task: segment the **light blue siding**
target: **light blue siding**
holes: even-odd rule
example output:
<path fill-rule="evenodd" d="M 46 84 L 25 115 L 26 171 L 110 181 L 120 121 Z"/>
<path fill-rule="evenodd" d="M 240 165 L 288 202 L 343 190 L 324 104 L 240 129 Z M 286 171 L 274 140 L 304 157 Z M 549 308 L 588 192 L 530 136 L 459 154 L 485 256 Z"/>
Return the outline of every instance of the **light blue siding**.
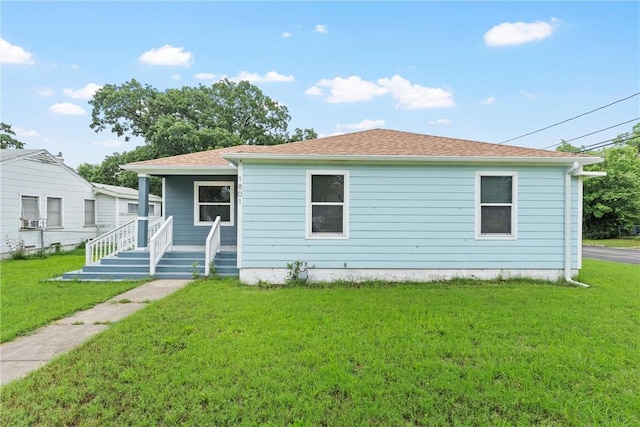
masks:
<path fill-rule="evenodd" d="M 245 162 L 243 170 L 242 268 L 283 268 L 293 260 L 303 260 L 318 268 L 464 269 L 562 269 L 564 265 L 564 185 L 566 167 L 470 166 L 414 166 L 250 164 Z M 341 240 L 305 239 L 305 207 L 306 173 L 308 169 L 347 170 L 350 176 L 349 201 L 349 238 Z M 477 171 L 516 171 L 518 175 L 518 231 L 516 240 L 475 240 L 475 175 Z M 574 269 L 577 253 L 577 179 L 573 178 L 572 189 L 572 256 Z"/>
<path fill-rule="evenodd" d="M 174 245 L 204 245 L 207 236 L 210 230 L 211 226 L 198 226 L 194 225 L 194 181 L 233 181 L 237 192 L 237 176 L 167 176 L 165 182 L 165 191 L 166 199 L 164 208 L 166 217 L 173 216 L 174 222 Z M 237 239 L 237 226 L 221 226 L 221 243 L 224 245 L 236 245 Z M 237 195 L 234 195 L 236 205 L 234 223 L 237 224 Z"/>

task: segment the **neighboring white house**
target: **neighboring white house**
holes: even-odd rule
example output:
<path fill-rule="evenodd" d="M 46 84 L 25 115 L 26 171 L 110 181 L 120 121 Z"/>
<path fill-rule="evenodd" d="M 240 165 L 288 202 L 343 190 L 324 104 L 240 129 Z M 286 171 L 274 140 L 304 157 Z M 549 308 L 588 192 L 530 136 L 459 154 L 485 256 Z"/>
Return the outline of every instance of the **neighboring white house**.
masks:
<path fill-rule="evenodd" d="M 92 239 L 137 216 L 137 212 L 131 215 L 127 213 L 131 202 L 137 206 L 138 190 L 99 184 L 91 184 L 63 162 L 62 155 L 55 156 L 44 149 L 24 149 L 20 150 L 2 149 L 0 153 L 0 257 L 5 258 L 21 242 L 27 250 L 38 250 L 58 245 L 62 248 L 70 249 L 84 241 Z M 160 197 L 151 196 L 154 212 L 161 213 Z M 125 212 L 116 214 L 116 206 Z"/>
<path fill-rule="evenodd" d="M 100 235 L 123 224 L 138 217 L 138 191 L 131 188 L 98 183 L 92 183 L 99 208 L 97 212 L 97 222 Z M 162 215 L 162 198 L 154 195 L 149 195 L 149 223 L 152 223 Z"/>

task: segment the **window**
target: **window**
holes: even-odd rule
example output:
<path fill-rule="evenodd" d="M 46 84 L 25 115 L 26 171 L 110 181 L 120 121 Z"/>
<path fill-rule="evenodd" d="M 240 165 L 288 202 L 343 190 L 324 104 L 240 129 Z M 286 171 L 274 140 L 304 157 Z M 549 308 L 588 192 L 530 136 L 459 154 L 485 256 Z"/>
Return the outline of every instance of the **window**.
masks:
<path fill-rule="evenodd" d="M 47 197 L 46 202 L 47 219 L 46 224 L 47 227 L 62 227 L 62 199 L 57 197 Z"/>
<path fill-rule="evenodd" d="M 36 196 L 21 196 L 21 228 L 34 228 L 38 227 L 40 217 L 39 206 L 39 198 Z"/>
<path fill-rule="evenodd" d="M 128 203 L 127 206 L 127 213 L 130 214 L 137 214 L 138 212 L 138 203 Z M 155 205 L 151 204 L 149 204 L 148 209 L 148 214 L 152 215 L 155 214 Z"/>
<path fill-rule="evenodd" d="M 502 172 L 483 172 L 476 175 L 476 238 L 511 239 L 516 239 L 517 197 L 517 174 L 513 172 L 506 173 Z"/>
<path fill-rule="evenodd" d="M 96 201 L 91 199 L 84 199 L 84 226 L 96 226 Z"/>
<path fill-rule="evenodd" d="M 307 215 L 306 238 L 348 238 L 348 176 L 347 172 L 329 171 L 307 171 Z"/>
<path fill-rule="evenodd" d="M 217 216 L 221 216 L 221 225 L 233 225 L 234 221 L 234 182 L 220 182 L 195 182 L 194 189 L 194 219 L 195 225 L 212 225 Z"/>

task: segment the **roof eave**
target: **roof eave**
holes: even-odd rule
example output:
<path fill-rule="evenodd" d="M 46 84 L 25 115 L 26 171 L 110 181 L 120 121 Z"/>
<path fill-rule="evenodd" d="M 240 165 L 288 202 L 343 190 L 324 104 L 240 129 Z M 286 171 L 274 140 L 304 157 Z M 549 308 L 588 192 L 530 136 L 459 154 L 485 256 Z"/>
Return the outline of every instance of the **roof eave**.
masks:
<path fill-rule="evenodd" d="M 122 169 L 136 172 L 140 174 L 157 175 L 212 175 L 237 174 L 237 168 L 231 164 L 227 166 L 215 165 L 143 165 L 128 164 L 120 166 Z"/>
<path fill-rule="evenodd" d="M 401 163 L 407 162 L 422 163 L 528 163 L 544 164 L 546 163 L 563 164 L 571 164 L 575 162 L 584 165 L 599 163 L 603 161 L 603 158 L 590 156 L 580 157 L 509 157 L 487 156 L 422 156 L 408 155 L 400 156 L 378 155 L 306 155 L 238 153 L 224 153 L 222 157 L 235 163 L 244 160 L 270 161 L 343 161 L 386 163 L 396 162 Z"/>

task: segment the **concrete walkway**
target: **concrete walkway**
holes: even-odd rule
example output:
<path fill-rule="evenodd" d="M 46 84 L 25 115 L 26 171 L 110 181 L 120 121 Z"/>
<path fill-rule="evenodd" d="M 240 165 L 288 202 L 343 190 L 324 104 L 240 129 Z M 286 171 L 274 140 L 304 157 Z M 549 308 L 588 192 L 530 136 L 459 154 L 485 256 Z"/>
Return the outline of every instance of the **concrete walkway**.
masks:
<path fill-rule="evenodd" d="M 0 384 L 3 385 L 15 379 L 21 378 L 56 357 L 76 347 L 94 335 L 108 328 L 108 324 L 119 320 L 145 307 L 148 302 L 160 299 L 186 286 L 192 280 L 154 280 L 116 296 L 87 310 L 78 312 L 71 316 L 57 321 L 36 331 L 32 335 L 21 337 L 9 342 L 0 345 Z M 123 300 L 131 302 L 118 302 Z"/>

